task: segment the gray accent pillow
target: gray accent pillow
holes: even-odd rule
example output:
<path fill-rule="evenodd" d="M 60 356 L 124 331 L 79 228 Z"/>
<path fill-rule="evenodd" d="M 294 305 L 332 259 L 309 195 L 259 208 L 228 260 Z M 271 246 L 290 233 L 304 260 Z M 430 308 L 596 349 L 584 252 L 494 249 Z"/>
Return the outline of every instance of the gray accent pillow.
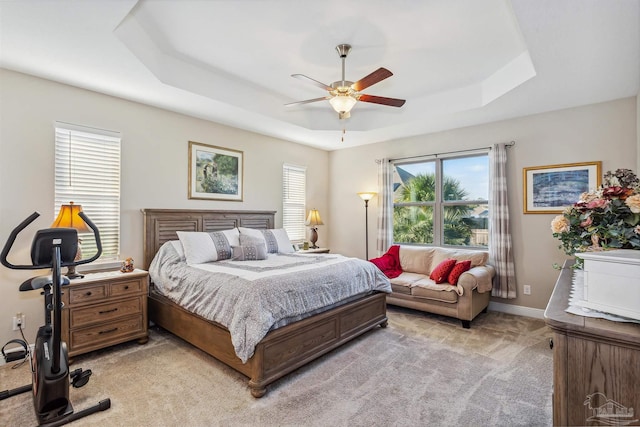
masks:
<path fill-rule="evenodd" d="M 237 261 L 262 260 L 267 259 L 267 255 L 266 246 L 263 244 L 259 244 L 257 245 L 236 246 L 232 247 L 233 253 L 232 260 Z"/>

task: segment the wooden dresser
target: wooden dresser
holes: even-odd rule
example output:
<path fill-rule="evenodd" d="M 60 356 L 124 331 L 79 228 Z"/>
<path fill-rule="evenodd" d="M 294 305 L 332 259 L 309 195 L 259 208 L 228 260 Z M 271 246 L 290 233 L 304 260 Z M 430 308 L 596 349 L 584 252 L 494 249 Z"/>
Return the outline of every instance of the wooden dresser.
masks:
<path fill-rule="evenodd" d="M 566 312 L 571 285 L 572 271 L 569 267 L 570 263 L 566 263 L 558 279 L 545 312 L 545 322 L 555 332 L 552 340 L 554 379 L 553 404 L 553 424 L 557 426 L 578 425 L 640 425 L 640 324 L 618 322 L 570 314 Z"/>
<path fill-rule="evenodd" d="M 77 355 L 134 339 L 143 345 L 148 339 L 147 313 L 148 275 L 146 271 L 136 269 L 128 274 L 115 271 L 95 273 L 87 273 L 83 279 L 73 279 L 70 285 L 63 287 L 62 339 L 67 343 L 69 358 Z"/>

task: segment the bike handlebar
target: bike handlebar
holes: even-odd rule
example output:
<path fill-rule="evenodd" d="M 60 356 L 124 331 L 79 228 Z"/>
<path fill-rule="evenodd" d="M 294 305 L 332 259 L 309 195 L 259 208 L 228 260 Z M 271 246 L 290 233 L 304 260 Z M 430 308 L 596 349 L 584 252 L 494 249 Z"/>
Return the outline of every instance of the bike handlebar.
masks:
<path fill-rule="evenodd" d="M 51 264 L 43 265 L 14 265 L 7 260 L 7 257 L 17 237 L 17 235 L 41 215 L 36 211 L 24 220 L 16 227 L 12 231 L 0 254 L 0 263 L 6 267 L 11 269 L 24 270 L 34 270 L 48 268 L 52 268 Z M 98 259 L 102 252 L 102 247 L 98 229 L 92 221 L 88 218 L 84 212 L 80 212 L 79 215 L 92 230 L 95 238 L 97 249 L 97 253 L 92 257 L 88 259 L 76 261 L 69 263 L 65 263 L 64 266 L 75 266 L 89 263 Z"/>

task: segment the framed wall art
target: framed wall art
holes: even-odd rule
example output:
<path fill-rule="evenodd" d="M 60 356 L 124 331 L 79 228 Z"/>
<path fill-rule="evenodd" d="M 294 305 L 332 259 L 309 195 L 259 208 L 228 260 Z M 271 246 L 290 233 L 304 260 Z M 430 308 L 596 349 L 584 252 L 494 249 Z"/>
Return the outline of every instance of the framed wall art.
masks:
<path fill-rule="evenodd" d="M 523 168 L 524 206 L 524 214 L 532 213 L 551 214 L 561 213 L 565 208 L 572 205 L 578 201 L 582 193 L 594 190 L 601 184 L 601 161 L 589 162 L 531 167 Z"/>
<path fill-rule="evenodd" d="M 239 201 L 243 201 L 243 152 L 236 150 L 189 141 L 189 178 L 188 199 L 201 199 Z"/>

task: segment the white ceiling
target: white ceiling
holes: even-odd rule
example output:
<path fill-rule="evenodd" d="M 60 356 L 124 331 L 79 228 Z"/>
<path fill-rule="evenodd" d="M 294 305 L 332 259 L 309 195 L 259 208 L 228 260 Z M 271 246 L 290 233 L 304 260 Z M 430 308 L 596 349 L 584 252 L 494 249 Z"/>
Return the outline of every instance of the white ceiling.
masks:
<path fill-rule="evenodd" d="M 327 150 L 332 150 L 637 95 L 640 87 L 640 0 L 237 0 L 24 0 L 0 2 L 0 66 L 6 68 Z M 380 67 L 389 68 L 395 75 L 362 91 L 368 94 L 408 100 L 402 109 L 360 102 L 353 108 L 350 120 L 339 120 L 327 101 L 286 108 L 283 104 L 325 96 L 323 89 L 289 76 L 298 72 L 329 85 L 341 77 L 341 62 L 334 46 L 346 42 L 354 46 L 346 61 L 346 79 L 356 81 Z"/>

